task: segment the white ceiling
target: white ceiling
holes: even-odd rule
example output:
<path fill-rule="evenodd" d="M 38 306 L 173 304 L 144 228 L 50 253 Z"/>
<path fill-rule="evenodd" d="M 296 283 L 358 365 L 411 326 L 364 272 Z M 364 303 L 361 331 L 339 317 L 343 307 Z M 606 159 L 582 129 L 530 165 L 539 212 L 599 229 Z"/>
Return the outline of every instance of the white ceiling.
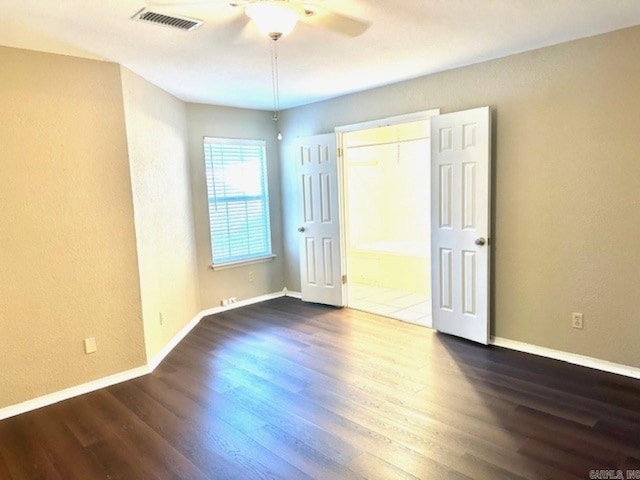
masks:
<path fill-rule="evenodd" d="M 477 62 L 640 24 L 640 0 L 324 0 L 323 6 L 373 23 L 361 37 L 349 38 L 321 28 L 299 23 L 292 34 L 279 40 L 281 107 L 286 108 Z M 185 15 L 205 20 L 204 26 L 191 33 L 129 20 L 144 5 L 142 0 L 0 0 L 0 45 L 110 60 L 121 64 L 184 101 L 270 110 L 272 106 L 270 58 L 270 40 L 259 34 L 251 24 L 243 30 L 246 21 L 241 9 L 222 4 L 172 7 L 163 7 L 163 13 Z"/>

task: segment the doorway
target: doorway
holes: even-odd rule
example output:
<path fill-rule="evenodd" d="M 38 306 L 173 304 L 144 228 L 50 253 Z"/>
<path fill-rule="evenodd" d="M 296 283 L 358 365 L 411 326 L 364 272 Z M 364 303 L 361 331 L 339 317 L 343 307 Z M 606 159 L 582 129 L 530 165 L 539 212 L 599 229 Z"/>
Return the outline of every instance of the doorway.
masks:
<path fill-rule="evenodd" d="M 376 126 L 366 126 L 341 133 L 342 156 L 345 262 L 347 277 L 347 307 L 431 327 L 431 260 L 430 256 L 431 216 L 430 200 L 431 194 L 431 164 L 430 115 L 426 114 L 421 119 Z"/>
<path fill-rule="evenodd" d="M 441 115 L 435 110 L 352 126 L 335 128 L 340 147 L 336 149 L 336 136 L 328 134 L 299 138 L 296 150 L 300 167 L 302 220 L 298 230 L 300 234 L 301 300 L 338 306 L 349 306 L 433 327 L 437 330 L 485 344 L 489 342 L 490 324 L 491 128 L 491 107 L 485 106 Z M 408 268 L 403 269 L 397 257 L 390 263 L 395 270 L 387 271 L 385 261 L 364 262 L 366 267 L 358 269 L 358 259 L 351 254 L 356 249 L 367 255 L 372 253 L 409 258 L 409 266 L 426 260 L 423 277 L 413 277 L 408 288 L 401 284 L 389 286 L 382 283 L 394 277 L 399 283 L 412 278 Z M 422 174 L 400 168 L 411 163 L 407 158 L 421 158 L 428 167 Z M 361 196 L 355 211 L 349 204 L 349 187 L 354 193 L 359 188 L 369 193 Z M 385 163 L 393 165 L 394 159 L 396 167 L 381 173 L 363 169 Z M 423 134 L 405 136 L 399 124 L 412 124 L 408 128 Z M 429 310 L 429 292 L 431 297 L 433 318 L 420 314 Z M 392 156 L 377 158 L 379 152 L 386 149 Z M 431 212 L 418 218 L 411 214 L 416 211 Z M 423 243 L 425 233 L 431 244 L 430 251 Z M 367 218 L 374 218 L 367 226 L 357 226 Z M 385 209 L 395 211 L 394 216 L 383 215 Z M 375 137 L 380 131 L 387 135 L 381 140 Z M 426 289 L 420 290 L 421 280 L 426 281 Z M 360 237 L 358 231 L 375 234 Z M 419 151 L 418 157 L 411 156 L 411 151 Z M 358 168 L 359 176 L 349 172 Z M 422 120 L 430 120 L 424 124 L 414 124 Z"/>

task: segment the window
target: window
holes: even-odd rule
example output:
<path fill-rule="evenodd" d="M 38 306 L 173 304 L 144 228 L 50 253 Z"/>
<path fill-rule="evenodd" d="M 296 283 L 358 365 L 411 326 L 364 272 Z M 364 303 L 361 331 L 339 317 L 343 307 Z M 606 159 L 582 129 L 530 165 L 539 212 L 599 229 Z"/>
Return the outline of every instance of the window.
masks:
<path fill-rule="evenodd" d="M 213 138 L 205 137 L 204 142 L 205 169 L 207 185 L 210 229 L 212 253 L 213 267 L 269 258 L 272 256 L 266 168 L 265 141 L 257 140 L 244 140 Z"/>

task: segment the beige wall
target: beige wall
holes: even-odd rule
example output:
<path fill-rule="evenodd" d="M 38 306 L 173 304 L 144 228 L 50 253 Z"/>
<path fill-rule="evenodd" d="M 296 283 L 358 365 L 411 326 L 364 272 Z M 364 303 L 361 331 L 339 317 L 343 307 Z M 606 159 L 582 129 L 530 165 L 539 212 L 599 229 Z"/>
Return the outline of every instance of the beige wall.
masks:
<path fill-rule="evenodd" d="M 600 36 L 491 61 L 286 111 L 282 114 L 281 127 L 285 135 L 281 155 L 287 287 L 300 289 L 296 229 L 300 216 L 298 190 L 291 147 L 294 137 L 330 132 L 337 126 L 438 107 L 444 113 L 489 104 L 494 110 L 494 270 L 493 335 L 640 367 L 637 295 L 640 290 L 640 214 L 640 61 L 640 26 Z M 572 330 L 569 320 L 573 311 L 585 313 L 585 330 Z"/>
<path fill-rule="evenodd" d="M 0 47 L 0 214 L 0 407 L 143 365 L 145 360 L 132 204 L 119 67 L 113 64 Z M 97 337 L 98 351 L 91 355 L 84 355 L 83 338 Z"/>
<path fill-rule="evenodd" d="M 638 319 L 634 298 L 640 286 L 640 224 L 637 220 L 640 203 L 640 98 L 637 87 L 640 83 L 640 26 L 613 33 L 467 67 L 284 112 L 280 124 L 285 136 L 278 162 L 277 126 L 268 112 L 184 104 L 115 64 L 0 47 L 0 168 L 0 407 L 143 365 L 147 355 L 153 356 L 198 310 L 218 305 L 221 298 L 235 296 L 241 299 L 300 286 L 296 229 L 299 217 L 299 198 L 291 147 L 294 137 L 332 131 L 335 126 L 439 107 L 445 112 L 490 104 L 494 111 L 494 335 L 640 367 Z M 211 268 L 202 144 L 202 136 L 266 139 L 275 261 L 213 272 Z M 577 331 L 570 328 L 570 312 L 585 312 L 585 330 Z M 85 356 L 82 340 L 96 335 L 99 352 Z"/>
<path fill-rule="evenodd" d="M 196 254 L 186 139 L 186 107 L 184 103 L 123 67 L 122 69 L 123 95 L 129 153 L 142 305 L 147 357 L 152 358 L 199 312 L 197 280 Z"/>
<path fill-rule="evenodd" d="M 271 118 L 270 112 L 192 104 L 188 104 L 187 109 L 189 148 L 191 167 L 191 181 L 197 254 L 200 304 L 201 309 L 219 306 L 221 299 L 235 296 L 240 300 L 280 291 L 284 288 L 282 233 L 282 210 L 280 198 L 280 170 L 278 158 L 277 125 Z M 273 251 L 277 258 L 266 262 L 214 271 L 210 268 L 211 260 L 211 252 L 206 185 L 202 143 L 205 136 L 228 138 L 266 139 L 268 185 L 269 193 Z M 249 282 L 249 272 L 255 274 L 255 281 Z"/>

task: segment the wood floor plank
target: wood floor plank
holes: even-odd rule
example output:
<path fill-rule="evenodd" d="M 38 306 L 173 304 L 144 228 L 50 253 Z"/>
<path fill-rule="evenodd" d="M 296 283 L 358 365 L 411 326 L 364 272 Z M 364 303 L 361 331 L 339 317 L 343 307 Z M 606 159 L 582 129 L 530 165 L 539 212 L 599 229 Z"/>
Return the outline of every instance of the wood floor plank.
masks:
<path fill-rule="evenodd" d="M 106 477 L 108 474 L 92 456 L 86 455 L 86 451 L 83 446 L 66 426 L 56 412 L 60 409 L 56 406 L 52 409 L 35 411 L 29 420 L 29 425 L 32 430 L 39 429 L 41 433 L 39 440 L 48 459 L 62 478 L 99 478 Z"/>
<path fill-rule="evenodd" d="M 259 430 L 250 432 L 248 435 L 266 448 L 270 449 L 282 458 L 287 458 L 294 466 L 302 471 L 311 478 L 316 478 L 342 480 L 365 479 L 362 475 L 350 470 L 347 463 L 340 463 L 281 428 L 269 424 Z"/>
<path fill-rule="evenodd" d="M 470 480 L 470 478 L 460 473 L 448 469 L 437 463 L 425 458 L 421 461 L 421 465 L 417 468 L 413 468 L 409 467 L 409 470 L 413 470 L 414 474 L 408 472 L 372 454 L 365 452 L 353 461 L 350 465 L 352 469 L 365 475 L 367 479 L 376 480 L 417 480 L 426 478 L 430 478 L 448 480 Z"/>
<path fill-rule="evenodd" d="M 455 446 L 458 450 L 471 449 L 475 445 L 493 445 L 509 451 L 516 451 L 524 442 L 525 437 L 505 430 L 490 423 L 454 414 L 444 409 L 414 410 L 387 403 L 376 405 L 372 402 L 362 402 L 328 392 L 321 394 L 310 390 L 304 393 L 309 400 L 322 405 L 349 418 L 354 421 L 375 428 L 386 434 L 391 431 L 403 438 L 403 443 L 411 446 L 414 442 L 433 440 L 446 442 L 448 447 Z"/>
<path fill-rule="evenodd" d="M 88 445 L 87 450 L 103 467 L 108 472 L 107 479 L 112 480 L 143 479 L 148 480 L 164 480 L 156 475 L 156 470 L 152 468 L 145 462 L 140 462 L 136 457 L 132 455 L 132 451 L 122 442 L 116 439 L 115 442 L 113 438 L 108 440 L 101 440 Z"/>
<path fill-rule="evenodd" d="M 471 428 L 466 431 L 451 426 L 439 415 L 429 419 L 418 414 L 407 415 L 408 411 L 398 412 L 387 410 L 383 413 L 375 409 L 362 409 L 360 404 L 334 396 L 332 401 L 325 397 L 322 404 L 352 421 L 384 434 L 398 443 L 406 446 L 428 458 L 439 461 L 453 470 L 472 476 L 478 471 L 478 466 L 464 457 L 460 458 L 460 453 L 471 452 L 481 455 L 486 451 L 491 451 L 495 456 L 512 454 L 521 446 L 523 440 L 504 431 L 500 431 L 489 425 L 481 425 L 472 434 L 468 433 Z M 488 463 L 482 466 L 487 477 L 500 473 L 500 468 Z"/>
<path fill-rule="evenodd" d="M 52 464 L 42 446 L 39 435 L 33 435 L 34 429 L 30 424 L 30 420 L 36 412 L 27 416 L 17 417 L 0 422 L 0 448 L 8 470 L 10 473 L 9 478 L 16 480 L 29 479 L 41 479 L 62 480 L 63 478 Z"/>
<path fill-rule="evenodd" d="M 348 424 L 357 426 L 357 431 L 367 430 L 370 437 L 376 439 L 384 439 L 388 443 L 392 443 L 396 448 L 392 457 L 394 462 L 405 463 L 402 459 L 407 451 L 421 455 L 421 463 L 426 463 L 430 460 L 442 462 L 442 468 L 447 468 L 451 471 L 460 471 L 473 478 L 478 469 L 475 465 L 460 458 L 460 453 L 451 448 L 451 444 L 459 447 L 451 436 L 447 437 L 441 434 L 432 434 L 425 428 L 422 432 L 408 427 L 403 427 L 392 421 L 386 419 L 382 416 L 353 409 L 338 408 L 331 404 L 326 402 L 322 405 L 308 402 L 300 402 L 298 398 L 283 391 L 279 396 L 279 404 L 284 406 L 286 410 L 300 416 L 311 415 L 310 420 L 318 421 L 318 417 L 322 418 L 321 425 L 335 427 L 331 424 L 332 417 L 341 428 Z M 248 403 L 267 405 L 268 400 L 260 389 L 254 386 L 246 386 L 227 393 L 235 396 L 239 401 Z M 487 478 L 499 471 L 499 468 L 488 465 L 486 474 Z M 405 451 L 399 451 L 398 447 L 404 447 Z M 304 404 L 304 409 L 298 406 Z"/>
<path fill-rule="evenodd" d="M 243 433 L 263 427 L 268 422 L 263 418 L 243 409 L 219 393 L 211 389 L 206 385 L 184 377 L 183 375 L 173 374 L 149 379 L 141 379 L 135 385 L 177 416 L 186 424 L 195 426 L 215 418 Z"/>
<path fill-rule="evenodd" d="M 270 401 L 270 393 L 262 389 L 259 395 L 248 393 L 240 387 L 225 394 L 229 398 L 246 409 L 268 420 L 268 425 L 258 430 L 272 432 L 276 429 L 289 434 L 299 442 L 303 442 L 329 459 L 341 464 L 346 464 L 361 453 L 359 448 L 344 441 L 338 436 L 324 430 L 317 425 L 297 415 L 288 408 L 288 404 L 283 402 L 283 395 L 279 394 Z M 267 428 L 271 426 L 276 428 Z"/>
<path fill-rule="evenodd" d="M 197 465 L 202 473 L 203 478 L 244 478 L 259 479 L 278 478 L 271 474 L 266 467 L 260 465 L 243 449 L 238 449 L 229 431 L 217 421 L 210 423 L 205 423 L 206 418 L 201 418 L 198 426 L 194 428 L 183 425 L 180 419 L 139 390 L 133 385 L 120 385 L 112 389 L 112 393 L 126 408 L 130 410 L 159 435 L 167 439 L 173 449 L 192 464 Z"/>
<path fill-rule="evenodd" d="M 2 451 L 0 448 L 0 478 L 5 478 L 7 479 L 11 478 L 11 474 L 2 453 Z"/>
<path fill-rule="evenodd" d="M 640 458 L 630 457 L 628 457 L 625 461 L 622 467 L 623 470 L 635 470 L 634 474 L 636 478 L 640 477 Z"/>
<path fill-rule="evenodd" d="M 638 442 L 624 442 L 610 436 L 603 432 L 598 432 L 592 428 L 525 407 L 519 406 L 507 420 L 513 429 L 524 433 L 529 437 L 542 441 L 557 448 L 579 456 L 581 455 L 593 463 L 617 465 L 621 464 L 627 455 L 639 455 Z"/>
<path fill-rule="evenodd" d="M 240 356 L 232 352 L 223 351 L 216 351 L 215 359 L 216 363 L 229 368 L 239 369 L 283 387 L 290 391 L 295 392 L 307 387 L 310 383 L 300 375 L 297 375 L 295 371 L 289 371 L 275 368 L 274 363 L 253 354 L 249 351 Z M 190 338 L 187 342 L 194 342 Z"/>
<path fill-rule="evenodd" d="M 204 318 L 152 374 L 0 422 L 0 479 L 137 479 L 152 480 L 177 479 L 201 480 L 210 479 L 454 479 L 572 480 L 588 478 L 590 470 L 640 470 L 640 381 L 496 347 L 485 347 L 421 327 L 362 312 L 301 302 L 290 298 L 280 298 Z"/>
<path fill-rule="evenodd" d="M 204 480 L 208 477 L 177 450 L 170 443 L 171 438 L 165 438 L 132 411 L 116 399 L 112 392 L 121 385 L 87 396 L 90 406 L 101 419 L 111 427 L 118 438 L 127 448 L 132 456 L 137 456 L 143 469 L 151 471 L 154 475 L 160 478 L 168 476 L 172 478 L 188 480 Z M 155 420 L 169 426 L 172 419 L 166 415 Z"/>
<path fill-rule="evenodd" d="M 521 454 L 546 465 L 550 465 L 566 473 L 562 478 L 565 476 L 572 475 L 577 478 L 589 478 L 589 474 L 590 470 L 601 469 L 610 469 L 615 468 L 612 463 L 602 464 L 598 462 L 588 462 L 582 457 L 558 449 L 550 444 L 536 440 L 529 440 L 520 450 Z"/>
<path fill-rule="evenodd" d="M 438 464 L 434 471 L 452 472 L 448 468 L 429 458 L 422 456 L 414 450 L 400 443 L 381 433 L 333 412 L 322 406 L 307 402 L 303 402 L 295 398 L 288 398 L 281 396 L 278 403 L 286 411 L 321 427 L 328 432 L 381 458 L 393 459 L 394 465 L 412 474 L 422 475 L 428 467 Z M 228 392 L 227 396 L 232 394 L 240 402 L 257 404 L 257 408 L 263 408 L 272 404 L 268 398 L 262 396 L 262 392 L 248 386 L 239 388 L 232 392 Z"/>
<path fill-rule="evenodd" d="M 304 474 L 270 451 L 250 439 L 247 433 L 263 428 L 268 423 L 260 421 L 258 417 L 229 402 L 220 402 L 205 408 L 194 402 L 185 402 L 181 405 L 169 403 L 166 408 L 173 412 L 180 421 L 174 426 L 180 431 L 175 431 L 170 437 L 182 439 L 180 443 L 175 442 L 174 446 L 198 466 L 203 464 L 202 458 L 192 458 L 195 450 L 204 449 L 218 456 L 217 462 L 232 459 L 234 464 L 239 465 L 248 470 L 242 477 L 249 478 L 305 478 Z M 166 389 L 157 390 L 149 387 L 152 382 L 139 378 L 135 386 L 146 392 L 142 394 L 134 394 L 135 398 L 123 396 L 126 402 L 143 402 L 147 404 L 146 411 L 155 417 L 162 415 L 161 403 L 167 398 Z M 237 414 L 246 419 L 250 417 L 250 421 L 243 420 L 238 424 Z M 152 404 L 154 399 L 158 405 Z M 148 411 L 153 407 L 153 413 Z M 190 448 L 183 448 L 186 444 Z M 208 474 L 212 470 L 207 468 Z"/>
<path fill-rule="evenodd" d="M 89 407 L 82 397 L 78 397 L 61 403 L 56 406 L 56 413 L 82 446 L 86 447 L 99 442 L 107 443 L 114 435 L 113 431 L 100 420 Z"/>

